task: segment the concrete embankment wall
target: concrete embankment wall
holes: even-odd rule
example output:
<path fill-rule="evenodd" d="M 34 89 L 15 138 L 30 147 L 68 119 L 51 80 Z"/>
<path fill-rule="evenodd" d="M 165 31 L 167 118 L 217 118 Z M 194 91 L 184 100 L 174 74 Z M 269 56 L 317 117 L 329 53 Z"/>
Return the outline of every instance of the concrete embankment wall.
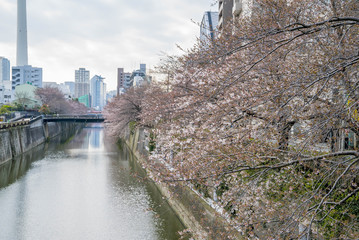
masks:
<path fill-rule="evenodd" d="M 230 226 L 229 222 L 225 219 L 202 198 L 188 186 L 184 183 L 171 184 L 161 183 L 155 183 L 161 193 L 167 200 L 169 204 L 187 228 L 192 230 L 193 236 L 196 240 L 207 239 L 227 239 L 228 233 L 230 233 L 235 236 L 235 239 L 243 239 L 237 230 Z M 147 160 L 145 147 L 147 143 L 146 137 L 142 130 L 138 130 L 133 134 L 129 134 L 126 140 L 126 144 L 128 145 L 132 152 L 141 163 L 145 163 Z M 148 172 L 148 168 L 144 170 Z"/>
<path fill-rule="evenodd" d="M 47 140 L 61 134 L 69 137 L 78 129 L 82 127 L 82 125 L 78 123 L 64 122 L 57 122 L 45 123 L 40 119 L 29 124 L 29 125 L 0 130 L 0 164 L 4 163 L 18 156 L 43 143 Z"/>

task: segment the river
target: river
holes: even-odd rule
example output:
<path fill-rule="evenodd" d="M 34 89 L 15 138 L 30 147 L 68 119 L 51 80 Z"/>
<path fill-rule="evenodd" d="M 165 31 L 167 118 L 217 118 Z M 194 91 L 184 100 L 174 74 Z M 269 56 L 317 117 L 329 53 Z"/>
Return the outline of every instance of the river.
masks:
<path fill-rule="evenodd" d="M 42 145 L 18 158 L 0 166 L 0 240 L 7 240 L 146 240 L 179 239 L 177 232 L 183 230 L 183 226 L 152 183 L 144 179 L 142 170 L 125 147 L 120 149 L 104 137 L 104 131 L 100 126 L 85 128 L 71 139 L 65 142 L 61 139 L 54 139 L 49 143 Z"/>

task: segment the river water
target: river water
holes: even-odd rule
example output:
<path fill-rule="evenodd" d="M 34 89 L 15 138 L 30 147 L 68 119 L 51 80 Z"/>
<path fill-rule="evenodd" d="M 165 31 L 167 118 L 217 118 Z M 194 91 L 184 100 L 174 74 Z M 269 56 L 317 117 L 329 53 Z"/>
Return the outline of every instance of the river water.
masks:
<path fill-rule="evenodd" d="M 183 230 L 183 226 L 151 182 L 144 180 L 142 171 L 126 148 L 121 149 L 105 139 L 103 128 L 93 127 L 84 129 L 70 140 L 64 143 L 58 138 L 45 145 L 43 145 L 0 167 L 0 240 L 126 240 L 179 239 L 177 232 Z"/>

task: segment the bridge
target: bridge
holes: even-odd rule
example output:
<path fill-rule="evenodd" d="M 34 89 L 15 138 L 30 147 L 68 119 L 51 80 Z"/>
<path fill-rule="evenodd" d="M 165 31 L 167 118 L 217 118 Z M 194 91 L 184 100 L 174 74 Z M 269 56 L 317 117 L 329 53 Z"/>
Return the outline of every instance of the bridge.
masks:
<path fill-rule="evenodd" d="M 43 115 L 35 117 L 23 116 L 13 120 L 11 122 L 5 123 L 7 122 L 0 123 L 0 129 L 5 129 L 29 125 L 40 120 L 44 122 L 69 122 L 90 123 L 99 123 L 104 122 L 104 118 L 102 114 L 96 114 L 74 115 L 62 115 L 56 114 L 54 115 Z"/>
<path fill-rule="evenodd" d="M 83 115 L 44 115 L 43 117 L 43 121 L 46 122 L 72 122 L 91 123 L 99 123 L 104 122 L 105 119 L 104 118 L 102 114 L 87 114 Z"/>

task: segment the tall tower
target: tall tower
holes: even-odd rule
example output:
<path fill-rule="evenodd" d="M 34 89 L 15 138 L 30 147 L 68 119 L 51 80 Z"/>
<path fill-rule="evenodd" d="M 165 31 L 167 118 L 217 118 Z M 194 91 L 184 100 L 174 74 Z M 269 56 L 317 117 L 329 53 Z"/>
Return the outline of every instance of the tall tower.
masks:
<path fill-rule="evenodd" d="M 26 0 L 17 0 L 17 62 L 17 66 L 23 66 L 28 65 L 28 54 L 27 35 L 27 28 L 26 7 Z"/>
<path fill-rule="evenodd" d="M 37 68 L 32 66 L 28 64 L 28 54 L 27 33 L 27 29 L 26 6 L 26 0 L 17 0 L 17 53 L 16 66 L 12 68 L 12 90 L 14 91 L 17 86 L 25 84 L 29 84 L 38 87 L 42 87 L 42 68 Z"/>

